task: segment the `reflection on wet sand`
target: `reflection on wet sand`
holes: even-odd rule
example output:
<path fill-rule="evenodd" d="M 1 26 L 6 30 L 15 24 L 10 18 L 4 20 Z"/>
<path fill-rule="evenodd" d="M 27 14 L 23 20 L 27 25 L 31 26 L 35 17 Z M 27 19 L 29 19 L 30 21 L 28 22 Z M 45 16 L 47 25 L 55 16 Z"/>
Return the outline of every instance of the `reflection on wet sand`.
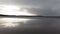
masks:
<path fill-rule="evenodd" d="M 5 27 L 3 28 L 12 27 L 16 27 L 20 25 L 21 24 L 28 23 L 26 22 L 30 20 L 31 19 L 19 18 L 0 18 L 0 28 Z"/>

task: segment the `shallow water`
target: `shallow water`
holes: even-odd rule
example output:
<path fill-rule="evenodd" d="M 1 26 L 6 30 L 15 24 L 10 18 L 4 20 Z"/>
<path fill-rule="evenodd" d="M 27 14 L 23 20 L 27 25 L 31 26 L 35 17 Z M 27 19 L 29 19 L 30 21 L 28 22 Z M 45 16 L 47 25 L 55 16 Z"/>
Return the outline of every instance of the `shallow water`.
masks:
<path fill-rule="evenodd" d="M 12 18 L 8 17 L 10 18 L 6 17 L 1 17 L 0 20 L 0 34 L 59 34 L 60 32 L 60 18 L 39 18 L 41 17 L 37 18 L 39 17 L 35 18 L 14 18 L 10 17 Z"/>

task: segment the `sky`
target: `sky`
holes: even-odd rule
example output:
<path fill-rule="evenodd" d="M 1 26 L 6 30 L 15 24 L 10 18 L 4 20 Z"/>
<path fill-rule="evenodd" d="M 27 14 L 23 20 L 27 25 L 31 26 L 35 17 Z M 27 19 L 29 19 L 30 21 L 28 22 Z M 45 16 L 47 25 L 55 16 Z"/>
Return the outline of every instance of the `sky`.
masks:
<path fill-rule="evenodd" d="M 60 16 L 60 0 L 0 0 L 0 4 L 2 4 L 13 5 L 17 5 L 22 7 L 23 8 L 28 10 L 28 12 L 35 14 L 46 16 Z"/>

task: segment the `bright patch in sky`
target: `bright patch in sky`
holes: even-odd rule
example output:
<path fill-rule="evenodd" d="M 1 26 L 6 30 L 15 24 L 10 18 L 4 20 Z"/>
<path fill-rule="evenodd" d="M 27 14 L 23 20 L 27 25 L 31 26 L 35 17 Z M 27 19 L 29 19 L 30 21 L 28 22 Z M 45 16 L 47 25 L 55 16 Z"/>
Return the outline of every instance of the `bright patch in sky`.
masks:
<path fill-rule="evenodd" d="M 27 15 L 29 16 L 32 15 L 30 16 L 35 15 L 37 14 L 33 14 L 29 13 L 27 9 L 20 9 L 23 7 L 12 5 L 0 5 L 0 14 L 9 15 Z"/>

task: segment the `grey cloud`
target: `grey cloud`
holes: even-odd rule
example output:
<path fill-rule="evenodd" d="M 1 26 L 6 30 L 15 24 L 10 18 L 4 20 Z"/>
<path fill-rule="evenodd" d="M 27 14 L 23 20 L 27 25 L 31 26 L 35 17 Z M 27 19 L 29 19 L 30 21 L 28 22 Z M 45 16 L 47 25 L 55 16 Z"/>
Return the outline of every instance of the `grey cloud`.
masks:
<path fill-rule="evenodd" d="M 43 15 L 51 15 L 49 16 L 53 15 L 51 16 L 55 15 L 53 16 L 57 15 L 55 16 L 60 16 L 60 0 L 0 0 L 2 3 L 11 4 L 15 4 L 16 6 L 16 4 L 20 6 L 26 6 L 25 7 L 26 9 L 28 7 L 27 11 L 28 9 L 29 11 L 29 12 L 38 14 Z M 24 8 L 24 7 L 23 7 L 23 8 Z"/>
<path fill-rule="evenodd" d="M 29 11 L 33 13 L 36 13 L 41 15 L 45 15 L 54 16 L 52 15 L 56 16 L 60 16 L 60 0 L 17 0 L 17 3 L 23 3 L 21 4 L 33 7 L 38 7 L 40 9 L 33 8 L 29 8 Z M 15 0 L 15 2 L 16 2 L 16 1 Z M 41 10 L 41 8 L 42 8 L 42 9 Z"/>

